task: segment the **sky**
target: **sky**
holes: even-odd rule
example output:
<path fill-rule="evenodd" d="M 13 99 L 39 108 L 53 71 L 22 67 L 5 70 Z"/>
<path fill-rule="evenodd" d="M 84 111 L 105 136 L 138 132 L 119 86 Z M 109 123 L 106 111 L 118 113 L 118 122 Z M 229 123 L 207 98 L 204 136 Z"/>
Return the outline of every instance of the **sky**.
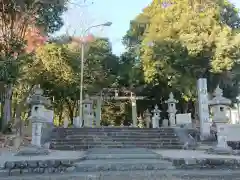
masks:
<path fill-rule="evenodd" d="M 67 31 L 69 32 L 69 34 L 81 35 L 84 30 L 90 26 L 100 24 L 106 22 L 112 22 L 111 27 L 97 28 L 92 29 L 89 33 L 93 33 L 97 36 L 101 36 L 108 37 L 112 43 L 113 47 L 113 54 L 119 55 L 124 51 L 124 47 L 121 42 L 122 37 L 124 36 L 129 28 L 130 22 L 132 20 L 149 4 L 150 4 L 152 0 L 83 0 L 81 1 L 86 1 L 85 5 L 80 7 L 79 4 L 83 4 L 78 0 L 73 0 L 73 4 L 69 6 L 69 10 L 65 13 L 63 17 L 65 25 L 57 34 L 61 34 Z M 240 8 L 240 0 L 229 0 L 236 5 L 236 7 Z"/>

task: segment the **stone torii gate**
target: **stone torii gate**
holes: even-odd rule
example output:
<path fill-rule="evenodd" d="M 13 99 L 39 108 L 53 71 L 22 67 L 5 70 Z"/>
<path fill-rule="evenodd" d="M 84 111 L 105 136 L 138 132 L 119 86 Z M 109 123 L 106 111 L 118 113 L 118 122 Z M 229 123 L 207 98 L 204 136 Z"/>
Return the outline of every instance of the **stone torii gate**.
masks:
<path fill-rule="evenodd" d="M 132 109 L 132 119 L 133 127 L 137 127 L 137 110 L 136 101 L 145 99 L 145 97 L 141 96 L 136 96 L 135 93 L 134 93 L 130 91 L 123 91 L 121 92 L 127 95 L 123 96 L 119 95 L 120 91 L 116 89 L 111 89 L 103 89 L 100 94 L 101 95 L 95 96 L 91 96 L 90 99 L 96 101 L 96 125 L 99 126 L 100 126 L 101 117 L 101 113 L 103 101 L 108 100 L 129 100 L 131 101 Z M 112 94 L 114 95 L 109 95 Z"/>

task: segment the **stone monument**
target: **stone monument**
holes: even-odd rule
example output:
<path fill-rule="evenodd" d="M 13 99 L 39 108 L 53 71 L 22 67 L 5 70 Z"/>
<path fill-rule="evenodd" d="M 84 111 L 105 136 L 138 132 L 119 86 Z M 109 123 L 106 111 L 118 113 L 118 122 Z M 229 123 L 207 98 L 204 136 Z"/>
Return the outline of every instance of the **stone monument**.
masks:
<path fill-rule="evenodd" d="M 210 124 L 211 126 L 209 115 L 208 93 L 207 86 L 207 79 L 203 78 L 199 78 L 201 79 L 198 79 L 197 84 L 198 102 L 198 112 L 200 124 L 200 132 L 201 136 L 200 136 L 202 140 L 207 139 L 210 135 Z"/>
<path fill-rule="evenodd" d="M 176 126 L 176 111 L 177 113 L 176 105 L 178 102 L 175 98 L 174 100 L 174 96 L 172 92 L 169 94 L 169 98 L 166 102 L 165 100 L 165 103 L 168 104 L 168 109 L 167 111 L 169 116 L 170 126 Z"/>
<path fill-rule="evenodd" d="M 155 107 L 153 111 L 152 110 L 153 115 L 152 120 L 152 127 L 155 128 L 159 128 L 159 126 L 160 114 L 161 110 L 159 110 L 157 105 L 155 105 Z"/>

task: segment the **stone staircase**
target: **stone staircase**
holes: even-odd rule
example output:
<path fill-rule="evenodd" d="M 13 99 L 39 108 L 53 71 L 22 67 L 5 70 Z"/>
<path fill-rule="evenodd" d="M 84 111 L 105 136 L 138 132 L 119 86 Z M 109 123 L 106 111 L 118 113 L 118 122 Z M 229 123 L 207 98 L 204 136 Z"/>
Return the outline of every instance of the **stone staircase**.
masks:
<path fill-rule="evenodd" d="M 181 149 L 183 145 L 180 141 L 178 137 L 175 133 L 174 128 L 163 128 L 155 129 L 143 128 L 121 127 L 103 127 L 101 128 L 57 128 L 53 129 L 51 142 L 50 147 L 51 149 L 60 150 L 85 150 L 93 148 L 138 148 L 161 149 Z"/>

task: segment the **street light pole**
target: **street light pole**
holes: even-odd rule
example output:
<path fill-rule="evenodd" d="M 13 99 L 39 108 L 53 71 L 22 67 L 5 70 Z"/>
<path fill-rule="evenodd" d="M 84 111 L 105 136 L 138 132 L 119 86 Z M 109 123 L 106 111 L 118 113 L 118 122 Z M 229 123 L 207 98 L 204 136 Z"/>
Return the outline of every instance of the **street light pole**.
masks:
<path fill-rule="evenodd" d="M 240 124 L 240 111 L 239 107 L 240 109 L 239 104 L 240 100 L 240 96 L 237 96 L 236 100 L 237 98 L 237 105 L 238 119 L 238 124 Z"/>
<path fill-rule="evenodd" d="M 85 49 L 85 41 L 84 43 L 83 39 L 89 30 L 96 27 L 107 26 L 111 26 L 112 24 L 112 22 L 107 22 L 105 23 L 96 25 L 92 26 L 91 26 L 84 31 L 82 35 L 81 50 L 81 62 L 80 79 L 80 93 L 79 110 L 79 119 L 78 126 L 82 127 L 84 125 L 83 118 L 83 102 L 82 104 L 83 100 L 83 84 L 84 68 L 85 52 L 84 53 Z M 82 124 L 80 124 L 80 123 L 82 119 Z"/>

